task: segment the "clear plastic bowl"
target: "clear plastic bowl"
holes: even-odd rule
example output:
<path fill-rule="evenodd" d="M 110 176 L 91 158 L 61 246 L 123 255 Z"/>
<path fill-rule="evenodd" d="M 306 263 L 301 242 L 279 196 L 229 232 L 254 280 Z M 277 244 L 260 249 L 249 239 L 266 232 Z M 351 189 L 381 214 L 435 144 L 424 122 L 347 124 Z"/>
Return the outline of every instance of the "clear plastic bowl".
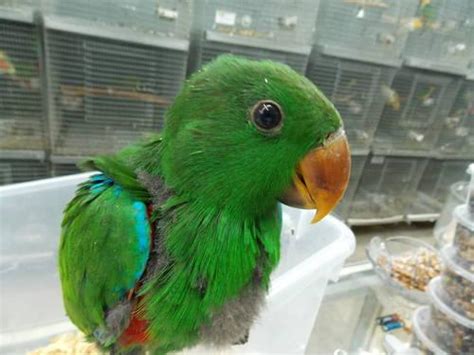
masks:
<path fill-rule="evenodd" d="M 439 246 L 443 246 L 452 243 L 456 222 L 453 216 L 454 209 L 459 205 L 465 203 L 467 197 L 469 181 L 460 181 L 451 185 L 448 196 L 439 217 L 436 222 L 433 231 L 434 236 Z"/>
<path fill-rule="evenodd" d="M 459 262 L 459 258 L 457 258 L 454 247 L 450 246 L 445 246 L 442 251 L 441 254 L 443 261 L 444 267 L 441 278 L 441 289 L 440 296 L 444 302 L 457 312 L 474 321 L 474 273 L 467 271 Z"/>
<path fill-rule="evenodd" d="M 454 215 L 456 222 L 455 234 L 453 240 L 453 245 L 457 254 L 461 260 L 464 267 L 470 270 L 474 270 L 474 221 L 469 213 L 466 205 L 460 205 L 454 211 Z"/>
<path fill-rule="evenodd" d="M 420 304 L 425 304 L 429 303 L 429 299 L 425 291 L 430 280 L 440 274 L 441 264 L 440 258 L 436 249 L 430 245 L 419 240 L 409 237 L 401 236 L 384 239 L 377 237 L 373 237 L 366 249 L 366 253 L 373 266 L 376 273 L 383 281 L 388 286 L 393 290 L 405 298 L 413 302 Z"/>
<path fill-rule="evenodd" d="M 437 343 L 443 344 L 443 348 L 449 353 L 458 354 L 474 354 L 474 321 L 467 318 L 452 309 L 448 304 L 444 303 L 441 297 L 441 278 L 437 277 L 430 282 L 428 289 L 431 301 L 431 324 L 434 330 Z"/>
<path fill-rule="evenodd" d="M 437 342 L 431 326 L 431 321 L 430 310 L 429 306 L 422 306 L 416 309 L 412 317 L 412 336 L 411 346 L 420 350 L 425 354 L 433 354 L 438 355 L 443 354 L 447 354 Z"/>

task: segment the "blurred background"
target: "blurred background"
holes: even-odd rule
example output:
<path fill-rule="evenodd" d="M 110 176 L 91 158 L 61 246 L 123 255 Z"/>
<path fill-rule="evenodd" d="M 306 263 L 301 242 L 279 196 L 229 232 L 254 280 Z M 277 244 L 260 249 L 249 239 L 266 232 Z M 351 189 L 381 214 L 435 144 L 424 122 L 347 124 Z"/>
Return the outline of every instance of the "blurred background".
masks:
<path fill-rule="evenodd" d="M 192 72 L 222 53 L 232 53 L 248 57 L 284 62 L 313 81 L 330 99 L 342 114 L 353 152 L 353 168 L 350 187 L 336 213 L 352 225 L 407 221 L 432 221 L 438 216 L 452 184 L 467 178 L 465 172 L 469 159 L 474 160 L 474 1 L 468 0 L 197 0 L 0 0 L 0 185 L 77 173 L 76 162 L 87 155 L 112 152 L 150 132 L 162 129 L 164 113 L 185 80 Z"/>

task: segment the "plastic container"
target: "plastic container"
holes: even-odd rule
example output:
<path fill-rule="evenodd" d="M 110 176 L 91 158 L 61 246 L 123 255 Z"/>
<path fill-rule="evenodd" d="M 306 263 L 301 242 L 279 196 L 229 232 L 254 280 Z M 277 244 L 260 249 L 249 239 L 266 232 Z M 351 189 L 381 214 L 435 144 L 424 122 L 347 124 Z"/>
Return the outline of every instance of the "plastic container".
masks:
<path fill-rule="evenodd" d="M 466 200 L 468 188 L 468 181 L 459 181 L 450 186 L 449 193 L 440 215 L 436 222 L 433 232 L 434 236 L 437 241 L 438 245 L 443 246 L 452 242 L 455 226 L 455 221 L 453 217 L 453 211 L 456 206 L 461 204 Z"/>
<path fill-rule="evenodd" d="M 469 319 L 474 320 L 474 273 L 463 268 L 456 256 L 454 248 L 451 246 L 447 246 L 442 249 L 441 255 L 443 260 L 444 268 L 441 278 L 441 291 L 440 296 L 444 303 L 448 304 L 453 309 Z"/>
<path fill-rule="evenodd" d="M 8 186 L 0 188 L 0 213 L 2 220 L 0 227 L 1 242 L 0 247 L 0 274 L 1 278 L 0 301 L 0 353 L 4 354 L 24 352 L 46 344 L 51 336 L 74 330 L 63 309 L 56 264 L 56 253 L 62 212 L 65 205 L 72 197 L 77 184 L 85 179 L 89 174 L 81 174 Z M 342 222 L 331 216 L 314 225 L 310 224 L 314 212 L 290 208 L 283 206 L 282 256 L 280 264 L 274 275 L 266 306 L 252 328 L 248 344 L 234 348 L 236 352 L 267 353 L 304 353 L 328 280 L 335 280 L 346 258 L 355 250 L 355 239 L 353 233 Z"/>
<path fill-rule="evenodd" d="M 437 251 L 430 245 L 413 238 L 400 236 L 388 238 L 384 240 L 379 237 L 374 237 L 370 242 L 366 249 L 367 256 L 373 265 L 376 273 L 384 282 L 391 289 L 410 301 L 421 304 L 428 303 L 429 300 L 425 290 L 431 279 L 439 275 L 441 264 Z"/>
<path fill-rule="evenodd" d="M 453 245 L 457 254 L 461 260 L 464 267 L 470 270 L 474 267 L 474 222 L 469 215 L 469 213 L 466 205 L 462 205 L 457 207 L 454 211 L 454 216 L 457 223 L 456 227 L 453 241 Z"/>
<path fill-rule="evenodd" d="M 413 337 L 411 342 L 411 346 L 419 349 L 425 354 L 434 354 L 438 355 L 443 354 L 448 354 L 442 350 L 441 346 L 437 344 L 433 331 L 430 325 L 431 319 L 430 314 L 430 310 L 429 306 L 423 306 L 416 309 L 413 315 L 412 320 L 412 327 Z"/>
<path fill-rule="evenodd" d="M 443 302 L 441 295 L 441 278 L 437 277 L 430 282 L 428 289 L 431 301 L 431 323 L 438 343 L 443 344 L 443 346 L 448 352 L 457 354 L 461 353 L 470 354 L 474 354 L 474 321 L 464 317 L 460 314 L 454 311 L 450 306 Z"/>

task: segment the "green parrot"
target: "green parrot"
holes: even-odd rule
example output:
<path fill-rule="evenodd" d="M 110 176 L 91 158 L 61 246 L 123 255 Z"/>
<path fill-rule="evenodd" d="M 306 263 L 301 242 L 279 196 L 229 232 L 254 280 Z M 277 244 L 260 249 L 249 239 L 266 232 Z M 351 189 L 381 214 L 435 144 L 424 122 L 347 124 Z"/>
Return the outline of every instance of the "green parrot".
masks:
<path fill-rule="evenodd" d="M 341 119 L 335 108 L 311 82 L 285 65 L 269 61 L 255 61 L 227 55 L 220 57 L 190 77 L 167 112 L 163 132 L 110 156 L 99 156 L 85 161 L 82 166 L 99 172 L 80 185 L 75 196 L 65 209 L 59 253 L 59 269 L 66 312 L 76 326 L 103 349 L 116 353 L 140 352 L 165 353 L 197 345 L 221 346 L 246 342 L 252 324 L 262 307 L 272 271 L 279 261 L 281 219 L 278 201 L 293 206 L 318 210 L 313 221 L 318 221 L 331 211 L 342 197 L 350 175 L 350 154 Z"/>

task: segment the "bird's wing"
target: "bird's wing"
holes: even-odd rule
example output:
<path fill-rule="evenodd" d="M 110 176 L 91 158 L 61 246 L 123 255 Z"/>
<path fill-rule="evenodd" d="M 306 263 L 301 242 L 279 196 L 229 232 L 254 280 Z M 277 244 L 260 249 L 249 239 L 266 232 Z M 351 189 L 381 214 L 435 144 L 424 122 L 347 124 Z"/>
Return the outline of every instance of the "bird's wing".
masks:
<path fill-rule="evenodd" d="M 59 265 L 65 308 L 72 321 L 87 335 L 104 336 L 104 344 L 113 342 L 117 334 L 108 333 L 107 312 L 121 304 L 126 299 L 144 272 L 150 252 L 150 237 L 151 229 L 147 206 L 147 191 L 139 185 L 134 173 L 112 158 L 103 157 L 90 161 L 89 165 L 104 172 L 93 176 L 79 187 L 74 198 L 66 208 L 63 223 L 59 254 Z"/>

